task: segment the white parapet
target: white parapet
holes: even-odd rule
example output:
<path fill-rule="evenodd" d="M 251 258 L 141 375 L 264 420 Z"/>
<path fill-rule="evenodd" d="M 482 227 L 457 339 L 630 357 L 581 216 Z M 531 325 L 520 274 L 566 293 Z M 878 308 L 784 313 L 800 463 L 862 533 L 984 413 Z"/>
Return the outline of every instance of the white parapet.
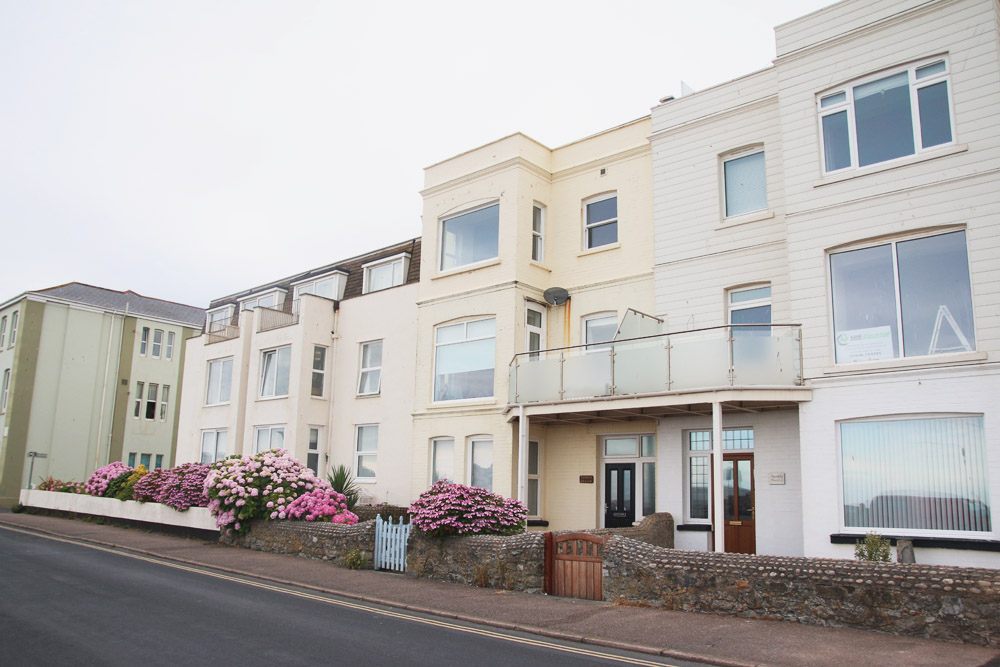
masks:
<path fill-rule="evenodd" d="M 103 498 L 80 494 L 33 490 L 20 490 L 20 501 L 22 505 L 41 509 L 58 510 L 98 516 L 139 521 L 206 530 L 218 530 L 215 521 L 206 507 L 192 507 L 185 511 L 178 511 L 163 504 L 150 502 L 122 501 L 112 498 Z"/>

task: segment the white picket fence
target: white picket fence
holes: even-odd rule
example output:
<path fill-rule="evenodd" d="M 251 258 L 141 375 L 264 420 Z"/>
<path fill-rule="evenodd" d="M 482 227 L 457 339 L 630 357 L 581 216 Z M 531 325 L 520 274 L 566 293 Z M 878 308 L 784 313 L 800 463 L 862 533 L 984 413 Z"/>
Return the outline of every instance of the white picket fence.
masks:
<path fill-rule="evenodd" d="M 406 572 L 406 559 L 407 543 L 411 528 L 410 524 L 404 522 L 403 518 L 399 517 L 399 523 L 394 523 L 391 516 L 388 521 L 383 520 L 380 515 L 376 517 L 376 526 L 374 560 L 374 569 L 401 572 Z"/>

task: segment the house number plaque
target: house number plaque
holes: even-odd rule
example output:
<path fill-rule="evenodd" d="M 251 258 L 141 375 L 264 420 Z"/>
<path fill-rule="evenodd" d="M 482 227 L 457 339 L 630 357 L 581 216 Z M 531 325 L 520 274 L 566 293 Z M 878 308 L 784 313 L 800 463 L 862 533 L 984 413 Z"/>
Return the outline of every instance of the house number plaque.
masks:
<path fill-rule="evenodd" d="M 593 484 L 595 481 L 595 477 L 592 475 L 581 475 L 579 478 L 579 482 L 582 484 Z"/>

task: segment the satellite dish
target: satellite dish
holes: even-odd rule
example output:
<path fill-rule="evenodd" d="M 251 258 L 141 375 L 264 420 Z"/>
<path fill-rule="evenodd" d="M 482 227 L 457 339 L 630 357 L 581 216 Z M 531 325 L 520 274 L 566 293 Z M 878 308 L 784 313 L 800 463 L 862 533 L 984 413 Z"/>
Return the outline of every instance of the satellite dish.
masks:
<path fill-rule="evenodd" d="M 552 287 L 544 291 L 543 297 L 548 304 L 556 306 L 562 305 L 568 300 L 569 296 L 568 292 L 566 289 L 559 287 Z"/>

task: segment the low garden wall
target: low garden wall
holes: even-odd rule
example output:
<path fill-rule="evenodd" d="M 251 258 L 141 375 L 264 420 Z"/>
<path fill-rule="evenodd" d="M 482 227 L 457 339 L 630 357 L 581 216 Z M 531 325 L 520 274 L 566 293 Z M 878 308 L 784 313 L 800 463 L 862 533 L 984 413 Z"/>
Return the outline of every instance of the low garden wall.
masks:
<path fill-rule="evenodd" d="M 135 501 L 123 501 L 113 498 L 98 497 L 82 494 L 33 490 L 21 490 L 19 502 L 26 507 L 122 520 L 218 532 L 215 520 L 207 509 L 202 507 L 192 507 L 184 511 L 178 511 L 160 503 L 142 503 Z"/>
<path fill-rule="evenodd" d="M 480 586 L 536 593 L 544 592 L 545 564 L 545 534 L 536 532 L 507 536 L 480 535 L 470 536 L 429 537 L 414 529 L 409 538 L 407 554 L 407 576 L 436 579 Z"/>
<path fill-rule="evenodd" d="M 617 535 L 631 538 L 649 544 L 670 549 L 674 548 L 674 519 L 670 513 L 661 512 L 648 515 L 637 525 L 629 527 L 615 528 L 592 529 L 583 531 L 558 531 L 562 532 L 584 532 L 589 534 L 606 536 Z"/>
<path fill-rule="evenodd" d="M 374 550 L 375 534 L 375 520 L 350 525 L 319 522 L 281 520 L 256 520 L 251 522 L 249 530 L 243 534 L 223 534 L 218 541 L 234 546 L 273 553 L 286 554 L 295 554 L 344 565 L 344 557 L 351 551 L 362 551 L 370 558 Z"/>
<path fill-rule="evenodd" d="M 604 599 L 679 610 L 796 621 L 816 625 L 843 626 L 1000 647 L 1000 570 L 792 557 L 779 557 L 668 550 L 617 535 L 609 539 L 604 558 Z"/>

